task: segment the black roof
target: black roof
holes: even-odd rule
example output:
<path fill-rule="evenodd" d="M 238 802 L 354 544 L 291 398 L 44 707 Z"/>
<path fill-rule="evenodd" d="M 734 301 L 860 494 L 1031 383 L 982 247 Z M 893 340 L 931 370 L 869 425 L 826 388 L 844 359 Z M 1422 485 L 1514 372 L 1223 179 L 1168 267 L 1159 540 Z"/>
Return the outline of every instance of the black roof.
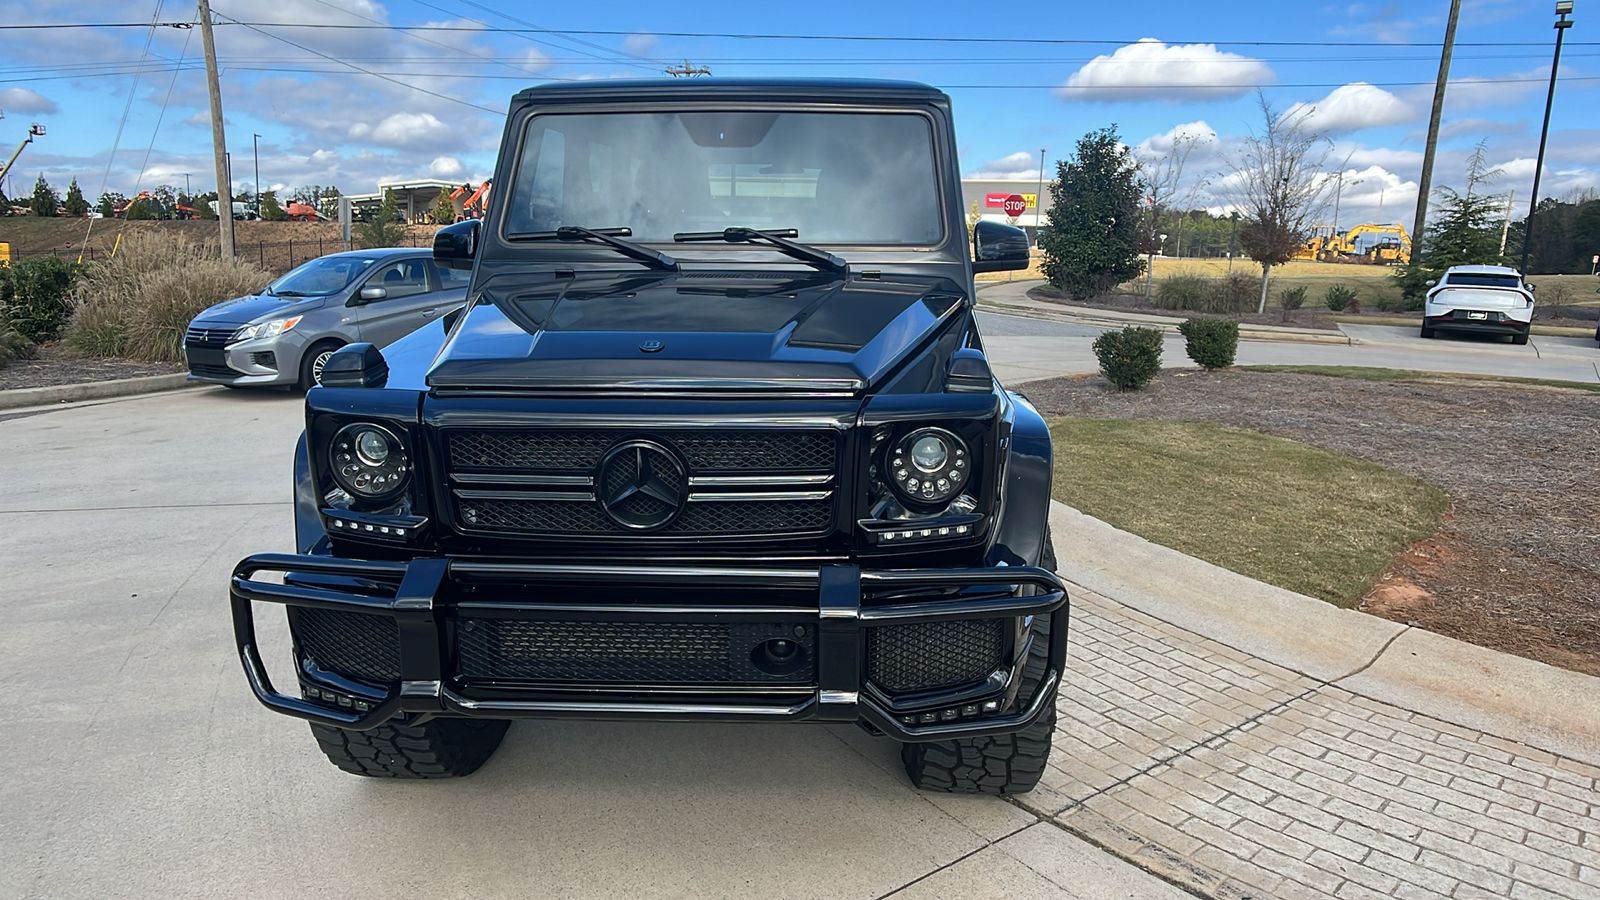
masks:
<path fill-rule="evenodd" d="M 649 79 L 602 79 L 574 82 L 552 82 L 528 88 L 514 96 L 513 105 L 532 102 L 590 101 L 657 97 L 679 99 L 727 99 L 734 96 L 779 100 L 838 100 L 850 102 L 874 101 L 936 103 L 948 103 L 948 97 L 938 89 L 921 83 L 889 80 L 810 78 L 668 78 Z"/>

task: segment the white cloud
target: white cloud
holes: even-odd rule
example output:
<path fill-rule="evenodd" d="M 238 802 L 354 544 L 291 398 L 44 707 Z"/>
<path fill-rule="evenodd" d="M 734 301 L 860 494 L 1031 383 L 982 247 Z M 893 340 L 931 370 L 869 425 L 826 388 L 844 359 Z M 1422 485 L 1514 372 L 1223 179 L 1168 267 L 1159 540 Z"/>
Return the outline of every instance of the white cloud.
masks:
<path fill-rule="evenodd" d="M 20 113 L 55 113 L 59 111 L 57 104 L 48 98 L 26 88 L 13 87 L 0 89 L 0 109 Z"/>
<path fill-rule="evenodd" d="M 636 55 L 646 55 L 654 51 L 658 44 L 658 40 L 655 35 L 643 33 L 629 34 L 624 40 L 623 47 L 626 52 Z"/>
<path fill-rule="evenodd" d="M 1197 148 L 1214 143 L 1218 136 L 1216 130 L 1203 120 L 1176 125 L 1167 132 L 1149 136 L 1133 148 L 1135 155 L 1145 159 L 1161 158 L 1172 151 L 1180 140 L 1192 143 Z"/>
<path fill-rule="evenodd" d="M 312 164 L 322 166 L 332 166 L 337 165 L 341 158 L 340 154 L 335 151 L 327 149 L 318 149 L 309 155 L 309 160 Z"/>
<path fill-rule="evenodd" d="M 438 144 L 449 140 L 452 136 L 451 128 L 431 113 L 400 112 L 389 115 L 375 125 L 359 122 L 349 127 L 348 134 L 349 139 L 390 147 L 402 148 Z"/>
<path fill-rule="evenodd" d="M 1322 133 L 1343 133 L 1410 122 L 1417 117 L 1416 111 L 1408 104 L 1389 92 L 1366 82 L 1356 82 L 1338 87 L 1322 99 L 1313 103 L 1296 103 L 1285 112 L 1285 118 L 1302 117 L 1309 128 Z"/>
<path fill-rule="evenodd" d="M 1144 38 L 1134 44 L 1121 47 L 1109 56 L 1099 55 L 1074 73 L 1056 92 L 1062 99 L 1107 102 L 1135 100 L 1181 101 L 1185 100 L 1235 98 L 1243 95 L 1258 85 L 1275 81 L 1275 73 L 1261 60 L 1217 50 L 1212 44 L 1168 45 L 1158 39 Z"/>
<path fill-rule="evenodd" d="M 428 166 L 429 173 L 437 178 L 459 178 L 464 171 L 464 166 L 458 158 L 450 156 L 438 156 Z"/>
<path fill-rule="evenodd" d="M 1020 151 L 986 163 L 966 177 L 990 179 L 1012 179 L 1035 178 L 1039 175 L 1040 158 L 1037 153 L 1026 151 Z"/>

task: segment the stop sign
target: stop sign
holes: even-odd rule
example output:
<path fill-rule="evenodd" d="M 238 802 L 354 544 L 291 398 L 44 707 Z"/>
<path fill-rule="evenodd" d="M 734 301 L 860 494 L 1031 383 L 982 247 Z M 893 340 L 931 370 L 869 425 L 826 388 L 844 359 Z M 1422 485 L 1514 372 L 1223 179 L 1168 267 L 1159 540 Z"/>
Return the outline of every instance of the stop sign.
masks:
<path fill-rule="evenodd" d="M 1016 217 L 1021 215 L 1027 210 L 1027 204 L 1025 198 L 1019 194 L 1012 194 L 1005 198 L 1003 205 L 1004 212 L 1011 217 Z"/>

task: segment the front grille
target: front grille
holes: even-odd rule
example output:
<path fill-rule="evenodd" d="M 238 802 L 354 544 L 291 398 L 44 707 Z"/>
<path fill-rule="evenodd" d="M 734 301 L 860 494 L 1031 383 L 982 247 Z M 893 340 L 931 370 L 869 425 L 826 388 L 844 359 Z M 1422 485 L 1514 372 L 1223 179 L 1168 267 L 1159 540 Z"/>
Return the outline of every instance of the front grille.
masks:
<path fill-rule="evenodd" d="M 222 347 L 229 343 L 231 337 L 237 331 L 237 327 L 215 328 L 209 329 L 201 327 L 189 327 L 185 334 L 185 344 L 193 346 Z"/>
<path fill-rule="evenodd" d="M 191 374 L 204 377 L 233 379 L 243 374 L 226 365 L 197 363 L 191 361 L 189 368 Z"/>
<path fill-rule="evenodd" d="M 835 434 L 830 431 L 755 430 L 695 431 L 643 434 L 679 450 L 692 471 L 725 472 L 832 472 L 835 458 Z M 596 429 L 592 430 L 538 430 L 450 431 L 447 436 L 451 465 L 458 469 L 554 472 L 591 471 L 598 465 L 607 449 L 626 438 L 641 436 L 638 432 Z"/>
<path fill-rule="evenodd" d="M 682 514 L 667 526 L 648 534 L 667 535 L 802 535 L 826 531 L 832 520 L 832 500 L 773 500 L 742 502 L 700 502 L 687 504 Z M 511 534 L 621 535 L 633 533 L 608 517 L 597 502 L 494 499 L 458 499 L 460 520 L 472 530 Z"/>
<path fill-rule="evenodd" d="M 466 617 L 458 629 L 458 673 L 465 678 L 570 683 L 713 685 L 758 684 L 806 684 L 814 679 L 814 627 L 787 623 L 679 623 L 568 621 L 536 621 Z M 759 644 L 774 639 L 791 640 L 798 646 L 801 664 L 789 671 L 763 671 L 753 662 Z"/>
<path fill-rule="evenodd" d="M 378 682 L 394 682 L 400 679 L 398 627 L 394 619 L 388 616 L 299 607 L 289 607 L 291 627 L 302 655 L 314 661 L 320 668 L 346 677 Z"/>
<path fill-rule="evenodd" d="M 825 535 L 832 529 L 840 437 L 835 430 L 767 427 L 736 429 L 630 429 L 608 428 L 447 429 L 441 434 L 455 487 L 453 497 L 458 526 L 468 532 L 525 537 L 696 537 L 707 536 L 795 538 Z M 646 464 L 659 491 L 628 490 Z M 639 447 L 640 462 L 631 461 L 632 447 Z M 609 512 L 598 498 L 612 498 Z M 741 499 L 724 499 L 717 494 L 738 494 Z M 612 453 L 620 444 L 627 452 Z"/>
<path fill-rule="evenodd" d="M 886 691 L 897 693 L 928 690 L 981 681 L 1005 663 L 1002 657 L 1005 648 L 1003 619 L 978 619 L 876 627 L 869 629 L 867 635 L 867 678 Z"/>

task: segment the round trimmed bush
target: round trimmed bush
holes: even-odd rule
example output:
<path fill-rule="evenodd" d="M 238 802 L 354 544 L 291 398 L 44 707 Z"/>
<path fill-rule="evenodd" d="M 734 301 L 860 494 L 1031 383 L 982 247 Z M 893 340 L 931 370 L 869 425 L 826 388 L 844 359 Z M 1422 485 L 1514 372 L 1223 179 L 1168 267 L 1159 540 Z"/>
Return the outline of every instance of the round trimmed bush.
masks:
<path fill-rule="evenodd" d="M 1130 326 L 1118 331 L 1107 331 L 1095 339 L 1092 346 L 1101 367 L 1101 373 L 1120 390 L 1141 389 L 1159 373 L 1162 351 L 1162 334 L 1159 330 Z"/>
<path fill-rule="evenodd" d="M 1231 367 L 1235 360 L 1239 334 L 1238 322 L 1231 320 L 1204 318 L 1190 318 L 1180 324 L 1178 330 L 1186 338 L 1186 352 L 1193 361 L 1209 370 Z"/>

